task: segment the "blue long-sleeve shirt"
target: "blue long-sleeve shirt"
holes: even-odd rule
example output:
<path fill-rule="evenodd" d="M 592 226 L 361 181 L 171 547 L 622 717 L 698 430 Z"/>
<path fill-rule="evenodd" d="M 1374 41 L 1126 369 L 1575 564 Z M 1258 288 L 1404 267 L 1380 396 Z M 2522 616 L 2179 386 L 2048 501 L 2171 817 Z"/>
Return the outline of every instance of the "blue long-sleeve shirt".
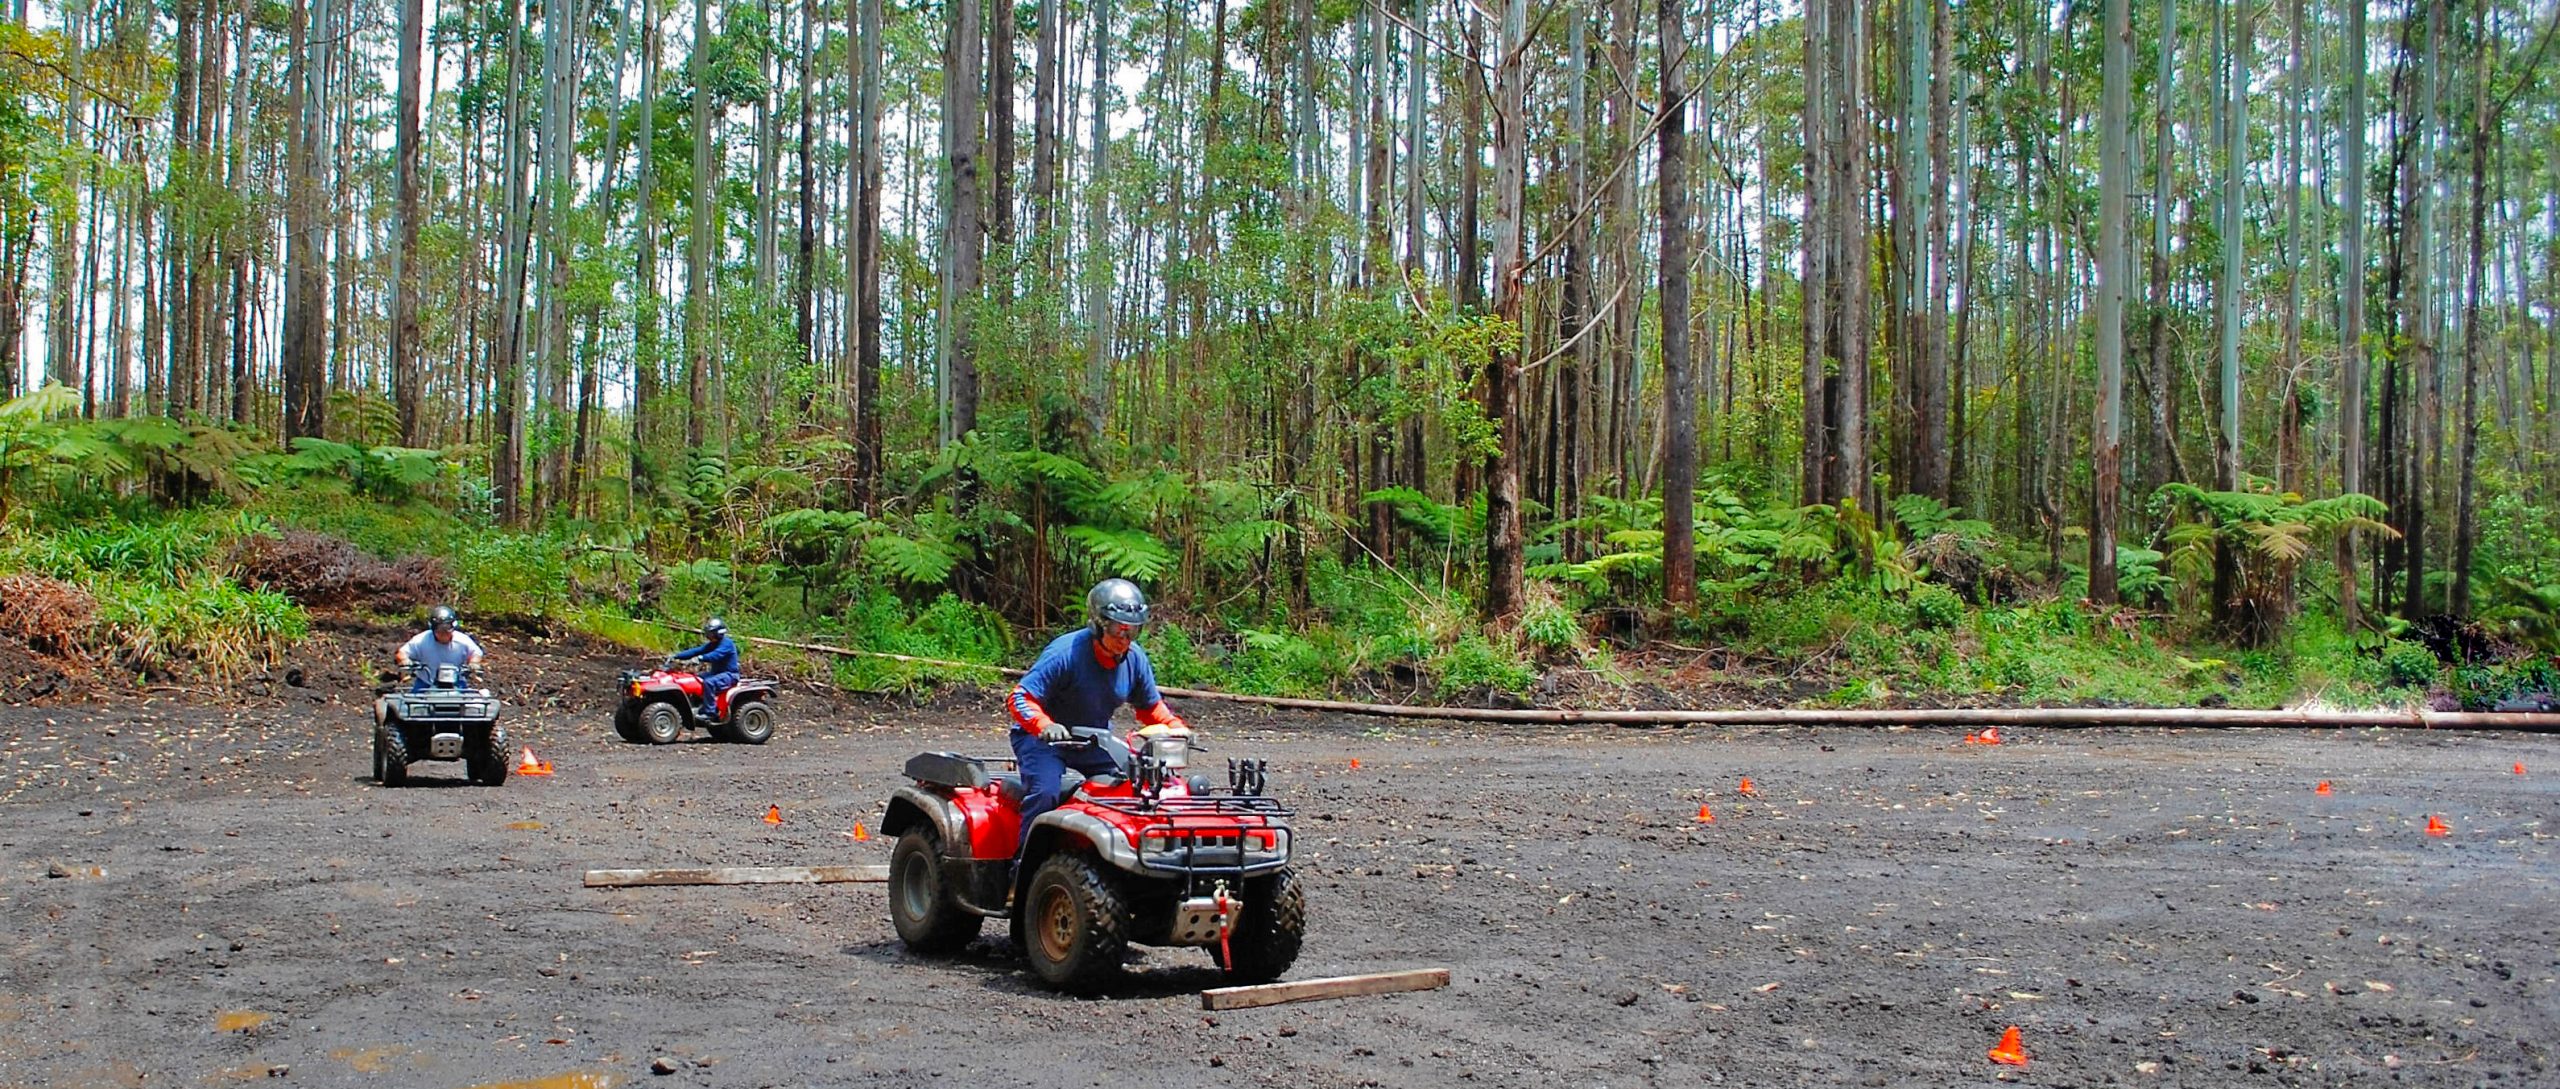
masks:
<path fill-rule="evenodd" d="M 716 639 L 673 655 L 680 660 L 700 659 L 711 673 L 735 673 L 740 671 L 740 655 L 735 642 L 725 633 Z"/>
<path fill-rule="evenodd" d="M 1059 636 L 1046 647 L 1006 701 L 1016 728 L 1028 730 L 1039 713 L 1069 726 L 1107 727 L 1115 710 L 1124 703 L 1141 712 L 1157 707 L 1162 701 L 1149 661 L 1143 649 L 1133 644 L 1127 653 L 1107 668 L 1096 653 L 1092 629 L 1082 628 Z"/>

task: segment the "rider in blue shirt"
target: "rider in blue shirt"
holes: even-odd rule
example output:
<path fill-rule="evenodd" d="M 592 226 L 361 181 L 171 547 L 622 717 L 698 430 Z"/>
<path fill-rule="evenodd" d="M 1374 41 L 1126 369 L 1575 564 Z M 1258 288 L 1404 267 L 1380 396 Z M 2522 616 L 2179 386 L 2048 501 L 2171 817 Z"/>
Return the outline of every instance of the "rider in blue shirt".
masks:
<path fill-rule="evenodd" d="M 1035 818 L 1059 805 L 1063 769 L 1069 766 L 1088 776 L 1116 772 L 1111 756 L 1097 747 L 1057 747 L 1073 737 L 1070 727 L 1108 727 L 1115 709 L 1127 703 L 1143 725 L 1181 725 L 1181 721 L 1162 700 L 1146 654 L 1133 640 L 1149 619 L 1149 607 L 1137 585 L 1116 577 L 1097 584 L 1087 596 L 1088 624 L 1051 641 L 1005 701 L 1014 725 L 1009 734 L 1024 788 L 1019 817 L 1025 843 Z"/>
<path fill-rule="evenodd" d="M 735 684 L 740 676 L 740 655 L 736 644 L 727 633 L 725 622 L 717 617 L 706 620 L 702 628 L 704 644 L 673 654 L 675 660 L 700 660 L 704 667 L 701 679 L 704 687 L 703 704 L 706 712 L 717 713 L 719 695 Z"/>

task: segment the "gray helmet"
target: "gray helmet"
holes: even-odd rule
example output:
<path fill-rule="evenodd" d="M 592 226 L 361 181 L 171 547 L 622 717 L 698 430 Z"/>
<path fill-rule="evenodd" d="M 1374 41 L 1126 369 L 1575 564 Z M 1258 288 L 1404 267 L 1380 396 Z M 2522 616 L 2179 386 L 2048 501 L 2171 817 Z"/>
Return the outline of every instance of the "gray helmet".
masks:
<path fill-rule="evenodd" d="M 716 616 L 705 621 L 702 627 L 702 633 L 707 637 L 716 639 L 726 634 L 727 627 L 724 621 Z"/>
<path fill-rule="evenodd" d="M 448 606 L 439 605 L 430 610 L 429 623 L 431 629 L 442 630 L 449 630 L 455 627 L 458 619 L 455 610 Z"/>
<path fill-rule="evenodd" d="M 1149 621 L 1149 608 L 1144 594 L 1135 584 L 1125 579 L 1111 578 L 1098 583 L 1087 595 L 1088 625 L 1097 634 L 1101 634 L 1106 624 L 1124 624 L 1136 627 L 1143 627 Z"/>

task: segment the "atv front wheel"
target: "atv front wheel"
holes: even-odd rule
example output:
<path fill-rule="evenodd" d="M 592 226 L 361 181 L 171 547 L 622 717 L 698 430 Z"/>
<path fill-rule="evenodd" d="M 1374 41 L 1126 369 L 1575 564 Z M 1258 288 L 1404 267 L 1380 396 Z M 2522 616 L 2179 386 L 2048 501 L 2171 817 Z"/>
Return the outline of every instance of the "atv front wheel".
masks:
<path fill-rule="evenodd" d="M 939 837 L 928 828 L 910 828 L 899 837 L 891 857 L 889 898 L 894 929 L 910 951 L 922 955 L 942 955 L 958 951 L 978 935 L 983 918 L 962 908 L 941 875 Z"/>
<path fill-rule="evenodd" d="M 1119 976 L 1126 947 L 1126 905 L 1110 878 L 1083 855 L 1062 852 L 1046 859 L 1031 878 L 1023 903 L 1024 954 L 1035 974 L 1049 985 L 1074 992 L 1091 992 Z"/>
<path fill-rule="evenodd" d="M 471 746 L 466 755 L 466 767 L 469 780 L 475 784 L 493 787 L 503 785 L 511 769 L 508 759 L 509 742 L 503 728 L 494 727 L 484 742 Z"/>
<path fill-rule="evenodd" d="M 1305 928 L 1305 897 L 1291 870 L 1284 868 L 1273 874 L 1246 880 L 1239 894 L 1244 898 L 1244 910 L 1223 948 L 1212 946 L 1213 959 L 1239 984 L 1255 984 L 1275 981 L 1293 964 L 1302 947 Z"/>
<path fill-rule="evenodd" d="M 408 759 L 405 739 L 396 724 L 385 722 L 377 726 L 374 741 L 375 768 L 377 781 L 384 787 L 398 787 L 405 784 Z"/>
<path fill-rule="evenodd" d="M 662 745 L 676 742 L 681 736 L 684 724 L 683 713 L 671 703 L 663 701 L 653 701 L 643 708 L 639 716 L 639 724 L 643 736 L 649 743 Z"/>
<path fill-rule="evenodd" d="M 771 738 L 775 730 L 775 716 L 771 707 L 760 699 L 734 707 L 731 721 L 726 728 L 727 740 L 736 743 L 762 745 Z"/>
<path fill-rule="evenodd" d="M 639 709 L 631 704 L 625 703 L 617 708 L 613 720 L 613 727 L 617 735 L 626 742 L 637 744 L 649 743 L 649 737 L 643 730 L 639 721 Z"/>

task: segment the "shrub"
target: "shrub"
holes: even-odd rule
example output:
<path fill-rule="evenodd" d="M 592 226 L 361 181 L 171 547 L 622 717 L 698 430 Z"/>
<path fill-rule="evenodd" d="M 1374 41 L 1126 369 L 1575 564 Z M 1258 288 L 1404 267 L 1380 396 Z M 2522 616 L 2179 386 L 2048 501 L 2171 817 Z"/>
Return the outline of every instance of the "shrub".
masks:
<path fill-rule="evenodd" d="M 2405 640 L 2393 639 L 2383 650 L 2384 679 L 2388 685 L 2395 687 L 2423 687 L 2433 683 L 2439 671 L 2439 661 L 2435 653 L 2422 644 Z"/>
<path fill-rule="evenodd" d="M 1957 626 L 1964 620 L 1964 606 L 1962 600 L 1953 591 L 1937 585 L 1925 585 L 1913 594 L 1911 602 L 1914 619 L 1921 627 L 1931 629 L 1945 629 Z"/>
<path fill-rule="evenodd" d="M 409 556 L 393 564 L 363 553 L 345 539 L 297 528 L 277 535 L 255 534 L 242 538 L 232 549 L 231 566 L 237 577 L 249 587 L 279 592 L 306 606 L 356 604 L 383 609 L 409 609 L 444 599 L 449 590 L 442 562 L 428 556 Z"/>
<path fill-rule="evenodd" d="M 1470 634 L 1461 638 L 1431 663 L 1443 697 L 1485 689 L 1516 695 L 1526 692 L 1537 679 L 1536 671 L 1528 664 L 1479 635 Z"/>
<path fill-rule="evenodd" d="M 78 657 L 84 650 L 97 614 L 96 597 L 75 584 L 43 575 L 0 575 L 0 632 L 14 636 L 35 650 L 60 657 Z"/>
<path fill-rule="evenodd" d="M 228 681 L 271 665 L 288 646 L 308 633 L 308 617 L 284 594 L 246 589 L 219 574 L 201 572 L 167 585 L 120 579 L 103 581 L 99 595 L 99 637 L 103 650 L 122 659 L 129 667 L 146 672 L 175 673 L 191 665 L 214 682 Z"/>

